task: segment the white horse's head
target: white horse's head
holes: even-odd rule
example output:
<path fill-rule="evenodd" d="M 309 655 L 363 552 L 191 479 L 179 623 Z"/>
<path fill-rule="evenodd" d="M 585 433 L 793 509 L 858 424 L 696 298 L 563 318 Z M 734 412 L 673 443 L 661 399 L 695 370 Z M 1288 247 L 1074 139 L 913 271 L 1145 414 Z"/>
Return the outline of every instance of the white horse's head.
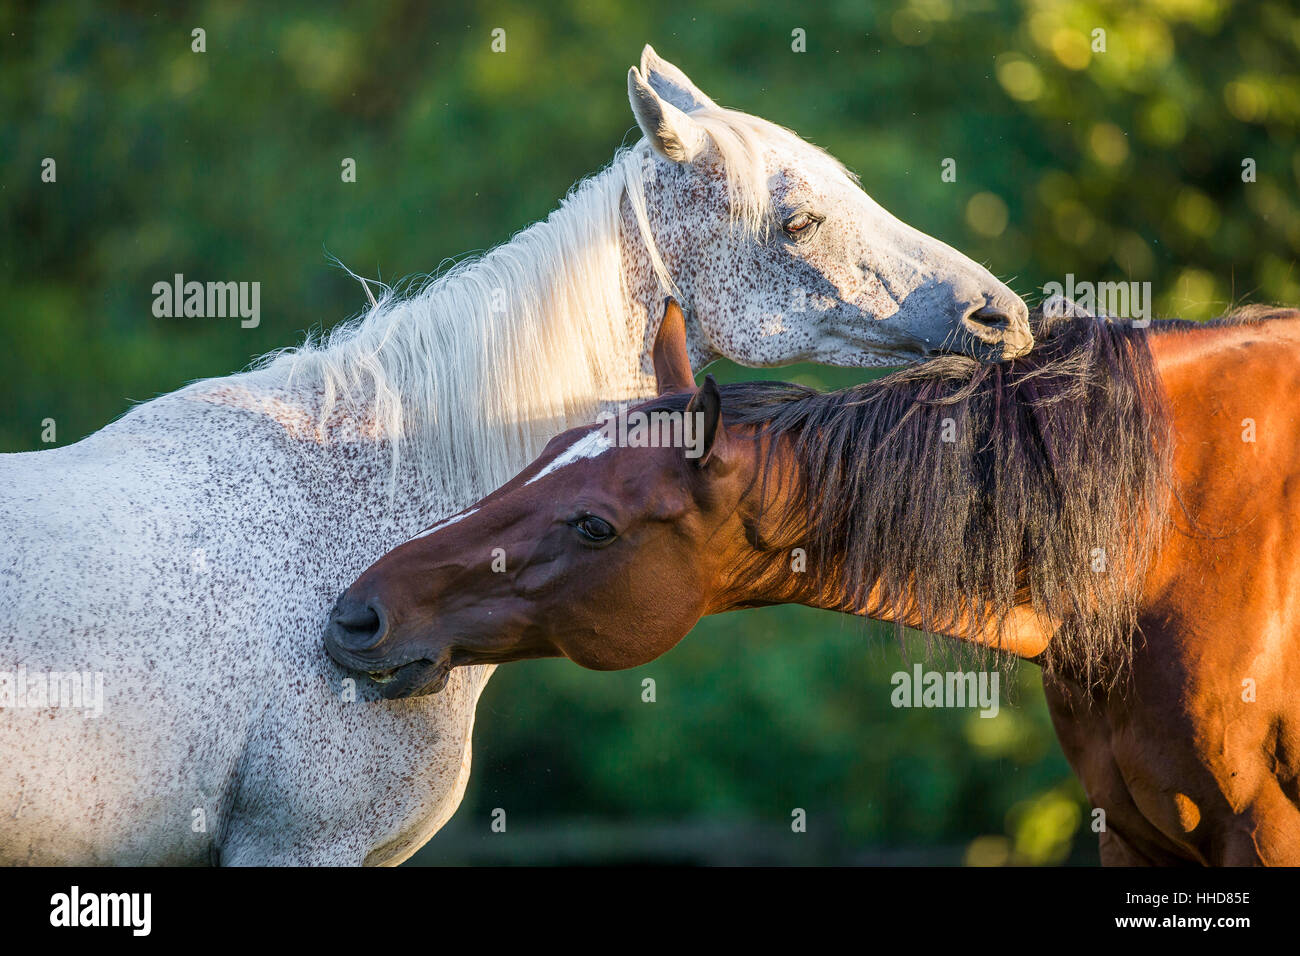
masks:
<path fill-rule="evenodd" d="M 696 319 L 691 344 L 696 361 L 721 355 L 750 366 L 778 365 L 803 360 L 843 366 L 891 365 L 917 361 L 941 352 L 956 352 L 984 359 L 1010 358 L 1027 352 L 1033 343 L 1025 303 L 989 271 L 947 245 L 903 223 L 872 200 L 837 160 L 788 131 L 761 119 L 717 106 L 678 69 L 647 48 L 627 78 L 632 109 L 648 144 L 644 182 L 647 216 L 666 272 Z"/>

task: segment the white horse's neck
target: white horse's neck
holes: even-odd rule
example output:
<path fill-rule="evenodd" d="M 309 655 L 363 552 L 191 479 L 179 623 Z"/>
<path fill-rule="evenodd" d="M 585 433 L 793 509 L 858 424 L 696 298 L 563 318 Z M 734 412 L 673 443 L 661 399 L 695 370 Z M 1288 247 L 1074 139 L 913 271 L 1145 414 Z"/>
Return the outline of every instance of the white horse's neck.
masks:
<path fill-rule="evenodd" d="M 653 380 L 647 360 L 650 309 L 669 280 L 649 230 L 641 175 L 650 161 L 644 148 L 621 151 L 606 169 L 576 186 L 555 212 L 482 257 L 459 264 L 405 298 L 389 291 L 367 314 L 332 331 L 320 341 L 272 355 L 253 373 L 204 384 L 241 393 L 233 403 L 274 416 L 292 436 L 325 449 L 346 444 L 353 460 L 359 447 L 384 455 L 391 467 L 385 496 L 411 494 L 427 497 L 431 506 L 460 508 L 508 480 L 557 432 L 592 420 L 604 404 L 652 395 Z"/>

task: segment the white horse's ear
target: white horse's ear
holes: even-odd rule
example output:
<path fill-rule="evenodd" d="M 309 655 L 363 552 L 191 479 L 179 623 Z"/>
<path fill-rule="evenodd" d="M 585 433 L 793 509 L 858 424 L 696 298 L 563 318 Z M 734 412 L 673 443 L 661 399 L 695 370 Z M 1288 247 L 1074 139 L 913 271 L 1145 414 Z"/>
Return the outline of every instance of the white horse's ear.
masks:
<path fill-rule="evenodd" d="M 638 124 L 656 152 L 673 162 L 686 163 L 691 162 L 703 153 L 708 143 L 707 133 L 685 113 L 666 100 L 662 99 L 646 81 L 636 67 L 631 67 L 628 76 L 629 101 Z"/>
<path fill-rule="evenodd" d="M 661 58 L 648 43 L 643 50 L 640 63 L 640 72 L 655 92 L 663 99 L 687 113 L 702 108 L 716 109 L 717 105 L 692 82 L 677 66 Z"/>

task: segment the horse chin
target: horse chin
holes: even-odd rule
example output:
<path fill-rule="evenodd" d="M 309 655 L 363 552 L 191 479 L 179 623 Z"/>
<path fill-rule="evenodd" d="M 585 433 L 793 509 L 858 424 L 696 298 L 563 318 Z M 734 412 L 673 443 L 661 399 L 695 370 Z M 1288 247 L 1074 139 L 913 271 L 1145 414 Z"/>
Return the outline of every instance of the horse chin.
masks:
<path fill-rule="evenodd" d="M 439 693 L 446 687 L 452 666 L 447 660 L 433 661 L 422 659 L 413 661 L 377 676 L 372 673 L 371 677 L 379 687 L 381 695 L 386 699 L 392 700 L 419 697 Z"/>

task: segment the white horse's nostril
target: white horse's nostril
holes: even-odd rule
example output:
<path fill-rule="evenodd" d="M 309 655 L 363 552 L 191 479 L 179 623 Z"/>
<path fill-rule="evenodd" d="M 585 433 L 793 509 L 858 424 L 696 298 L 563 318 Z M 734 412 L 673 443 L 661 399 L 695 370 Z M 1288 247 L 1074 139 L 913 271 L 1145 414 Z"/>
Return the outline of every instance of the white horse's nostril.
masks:
<path fill-rule="evenodd" d="M 1003 310 L 991 305 L 986 305 L 968 314 L 966 318 L 970 321 L 990 329 L 1000 330 L 1008 328 L 1012 321 L 1010 316 Z"/>
<path fill-rule="evenodd" d="M 986 304 L 968 311 L 962 320 L 962 326 L 979 341 L 993 346 L 1002 345 L 1001 359 L 1009 359 L 1019 357 L 1032 349 L 1033 338 L 1026 318 L 1009 309 L 994 304 Z"/>

